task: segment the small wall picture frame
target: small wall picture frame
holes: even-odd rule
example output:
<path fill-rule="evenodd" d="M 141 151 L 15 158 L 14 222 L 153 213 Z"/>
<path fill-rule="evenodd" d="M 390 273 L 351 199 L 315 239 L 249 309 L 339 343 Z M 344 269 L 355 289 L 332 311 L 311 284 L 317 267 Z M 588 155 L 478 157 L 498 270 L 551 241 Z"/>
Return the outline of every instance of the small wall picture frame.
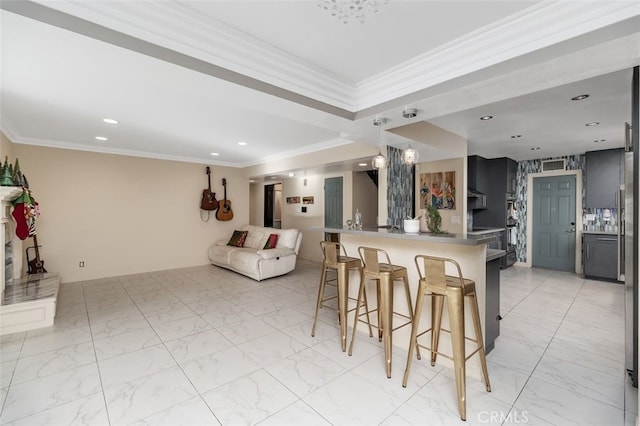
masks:
<path fill-rule="evenodd" d="M 305 204 L 314 204 L 314 196 L 306 196 L 302 197 L 302 203 Z"/>
<path fill-rule="evenodd" d="M 293 196 L 291 197 L 286 197 L 286 203 L 289 204 L 299 204 L 301 201 L 300 196 Z"/>

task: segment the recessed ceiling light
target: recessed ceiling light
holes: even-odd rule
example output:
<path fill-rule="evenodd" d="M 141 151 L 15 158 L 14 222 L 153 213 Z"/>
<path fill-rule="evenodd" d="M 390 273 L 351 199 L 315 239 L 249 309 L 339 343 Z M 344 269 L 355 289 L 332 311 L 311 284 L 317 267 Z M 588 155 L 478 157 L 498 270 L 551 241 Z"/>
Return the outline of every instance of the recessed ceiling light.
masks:
<path fill-rule="evenodd" d="M 292 172 L 291 172 L 287 175 L 290 177 L 294 177 L 296 175 Z"/>
<path fill-rule="evenodd" d="M 101 141 L 107 141 L 108 139 L 107 137 L 101 136 L 96 136 L 95 139 Z"/>
<path fill-rule="evenodd" d="M 594 143 L 604 142 L 607 140 L 603 139 L 599 139 L 601 140 L 594 140 Z"/>
<path fill-rule="evenodd" d="M 529 149 L 533 151 L 537 150 L 540 150 L 540 147 L 533 147 Z"/>
<path fill-rule="evenodd" d="M 220 154 L 216 152 L 213 152 L 209 155 L 215 156 L 219 156 Z"/>
<path fill-rule="evenodd" d="M 520 138 L 523 136 L 520 134 L 516 134 L 518 135 L 514 135 L 510 136 L 510 138 L 515 139 Z"/>
<path fill-rule="evenodd" d="M 587 94 L 583 94 L 571 98 L 572 101 L 576 101 L 583 100 L 589 97 L 591 95 Z"/>
<path fill-rule="evenodd" d="M 368 163 L 358 163 L 358 166 L 363 167 L 369 166 L 368 165 Z"/>
<path fill-rule="evenodd" d="M 113 119 L 109 118 L 104 118 L 103 121 L 104 122 L 108 124 L 114 124 L 114 125 L 119 123 L 118 120 Z"/>
<path fill-rule="evenodd" d="M 249 183 L 255 183 L 255 180 L 253 179 L 249 179 Z"/>
<path fill-rule="evenodd" d="M 480 117 L 480 120 L 487 121 L 485 120 L 489 120 L 493 118 L 493 116 L 489 115 L 484 116 Z"/>
<path fill-rule="evenodd" d="M 595 126 L 596 126 L 600 124 L 601 123 L 597 122 L 593 121 L 595 122 L 590 122 L 585 124 L 585 126 L 590 126 L 588 127 Z"/>
<path fill-rule="evenodd" d="M 240 141 L 239 143 L 238 141 L 238 145 L 241 146 L 246 146 L 247 144 L 247 142 Z"/>

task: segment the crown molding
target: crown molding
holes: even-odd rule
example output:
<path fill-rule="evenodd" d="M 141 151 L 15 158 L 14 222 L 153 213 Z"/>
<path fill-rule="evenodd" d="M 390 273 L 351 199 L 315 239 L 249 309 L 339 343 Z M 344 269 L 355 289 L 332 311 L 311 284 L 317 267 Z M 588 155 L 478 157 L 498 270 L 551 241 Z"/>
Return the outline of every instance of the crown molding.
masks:
<path fill-rule="evenodd" d="M 373 107 L 392 100 L 539 50 L 640 15 L 640 2 L 624 1 L 544 1 L 477 30 L 356 84 L 342 81 L 336 76 L 256 38 L 236 30 L 220 21 L 188 8 L 177 2 L 51 2 L 39 1 L 42 5 L 195 58 L 223 68 L 347 111 L 354 112 Z"/>
<path fill-rule="evenodd" d="M 609 2 L 543 2 L 477 30 L 403 63 L 358 84 L 354 97 L 358 100 L 357 111 L 368 108 L 436 85 L 527 54 L 605 27 L 640 15 L 640 3 L 629 1 L 613 1 Z"/>
<path fill-rule="evenodd" d="M 356 103 L 352 97 L 354 85 L 341 81 L 330 73 L 300 59 L 257 38 L 237 30 L 216 19 L 198 12 L 179 3 L 170 1 L 136 2 L 39 2 L 44 6 L 148 42 L 204 61 L 229 70 L 352 112 Z"/>

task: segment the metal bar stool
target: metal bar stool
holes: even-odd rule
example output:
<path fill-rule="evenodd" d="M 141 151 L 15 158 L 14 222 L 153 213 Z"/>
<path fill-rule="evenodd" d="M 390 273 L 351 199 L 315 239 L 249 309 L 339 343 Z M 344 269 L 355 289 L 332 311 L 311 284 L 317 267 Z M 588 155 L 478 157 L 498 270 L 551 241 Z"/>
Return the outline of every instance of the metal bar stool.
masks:
<path fill-rule="evenodd" d="M 321 241 L 320 245 L 323 253 L 323 263 L 315 314 L 311 335 L 313 337 L 315 333 L 319 310 L 323 307 L 323 303 L 329 300 L 338 298 L 338 318 L 341 328 L 341 336 L 342 352 L 346 351 L 347 331 L 347 314 L 357 308 L 348 309 L 348 299 L 356 300 L 348 297 L 349 275 L 350 270 L 357 269 L 362 278 L 362 264 L 359 258 L 351 257 L 347 256 L 345 248 L 340 242 Z M 336 281 L 337 293 L 335 296 L 329 296 L 325 298 L 325 286 L 328 281 Z M 327 273 L 331 270 L 336 271 L 336 278 L 327 280 Z M 366 296 L 364 302 L 365 309 L 368 311 L 368 306 Z M 372 331 L 368 315 L 367 322 L 369 322 L 369 327 L 370 335 L 372 335 Z"/>
<path fill-rule="evenodd" d="M 392 332 L 412 323 L 413 315 L 406 267 L 392 264 L 386 251 L 381 249 L 366 247 L 358 247 L 359 254 L 364 264 L 354 322 L 352 339 L 350 344 L 349 355 L 352 354 L 356 332 L 356 328 L 361 316 L 367 314 L 367 321 L 370 312 L 378 312 L 378 339 L 383 341 L 385 353 L 385 360 L 387 377 L 391 378 L 392 346 Z M 378 308 L 361 314 L 359 310 L 361 299 L 366 300 L 366 282 L 369 278 L 377 281 Z M 398 280 L 403 280 L 409 316 L 404 314 L 393 311 L 393 283 Z M 394 314 L 408 320 L 394 328 L 393 323 Z M 384 263 L 379 263 L 381 258 Z"/>
<path fill-rule="evenodd" d="M 463 278 L 460 266 L 457 262 L 451 259 L 422 255 L 417 255 L 414 260 L 420 277 L 406 367 L 403 380 L 403 387 L 406 387 L 412 361 L 414 350 L 417 350 L 417 358 L 421 359 L 419 348 L 421 347 L 431 352 L 431 366 L 435 365 L 437 354 L 453 360 L 454 364 L 459 411 L 462 421 L 466 420 L 466 361 L 478 352 L 487 392 L 491 392 L 491 388 L 487 368 L 474 280 Z M 431 328 L 419 333 L 418 329 L 424 302 L 424 296 L 432 296 Z M 471 299 L 469 305 L 475 331 L 475 340 L 465 336 L 464 297 Z M 451 336 L 453 357 L 438 351 L 440 331 L 450 332 Z M 442 329 L 441 325 L 444 297 L 447 301 L 450 326 L 451 330 Z M 431 348 L 420 344 L 417 339 L 431 330 Z M 466 356 L 465 339 L 476 343 L 477 348 Z M 456 266 L 457 276 L 446 275 L 446 263 Z"/>

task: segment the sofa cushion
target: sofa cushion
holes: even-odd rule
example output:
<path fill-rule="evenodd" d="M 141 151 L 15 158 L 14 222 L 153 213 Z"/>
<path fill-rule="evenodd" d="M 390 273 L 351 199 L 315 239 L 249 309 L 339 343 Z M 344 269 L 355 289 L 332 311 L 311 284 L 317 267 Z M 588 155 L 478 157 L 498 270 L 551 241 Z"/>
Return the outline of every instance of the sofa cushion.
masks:
<path fill-rule="evenodd" d="M 293 249 L 287 248 L 273 248 L 275 249 L 258 250 L 257 255 L 262 259 L 272 259 L 280 257 L 286 257 L 284 256 L 294 255 L 295 253 Z"/>
<path fill-rule="evenodd" d="M 248 233 L 244 243 L 244 247 L 252 248 L 257 250 L 262 249 L 264 244 L 263 242 L 266 234 L 269 234 L 262 229 L 255 227 L 253 227 L 247 230 Z"/>
<path fill-rule="evenodd" d="M 233 246 L 229 246 L 224 243 L 219 243 L 211 246 L 208 253 L 210 259 L 213 263 L 218 264 L 229 264 L 231 255 L 235 251 L 239 250 L 241 249 Z"/>
<path fill-rule="evenodd" d="M 239 247 L 243 247 L 246 238 L 249 231 L 245 231 L 235 230 L 227 245 L 232 246 Z"/>
<path fill-rule="evenodd" d="M 231 257 L 230 255 L 230 260 L 229 265 L 233 268 L 244 273 L 248 273 L 250 275 L 259 275 L 259 263 L 262 258 L 256 254 L 256 250 L 247 248 L 236 250 Z"/>
<path fill-rule="evenodd" d="M 294 249 L 295 247 L 298 235 L 298 229 L 286 229 L 280 231 L 278 241 L 276 247 L 279 248 L 287 248 Z"/>
<path fill-rule="evenodd" d="M 265 249 L 272 249 L 276 248 L 277 243 L 278 239 L 278 234 L 274 233 L 270 234 L 266 242 L 262 248 Z"/>

